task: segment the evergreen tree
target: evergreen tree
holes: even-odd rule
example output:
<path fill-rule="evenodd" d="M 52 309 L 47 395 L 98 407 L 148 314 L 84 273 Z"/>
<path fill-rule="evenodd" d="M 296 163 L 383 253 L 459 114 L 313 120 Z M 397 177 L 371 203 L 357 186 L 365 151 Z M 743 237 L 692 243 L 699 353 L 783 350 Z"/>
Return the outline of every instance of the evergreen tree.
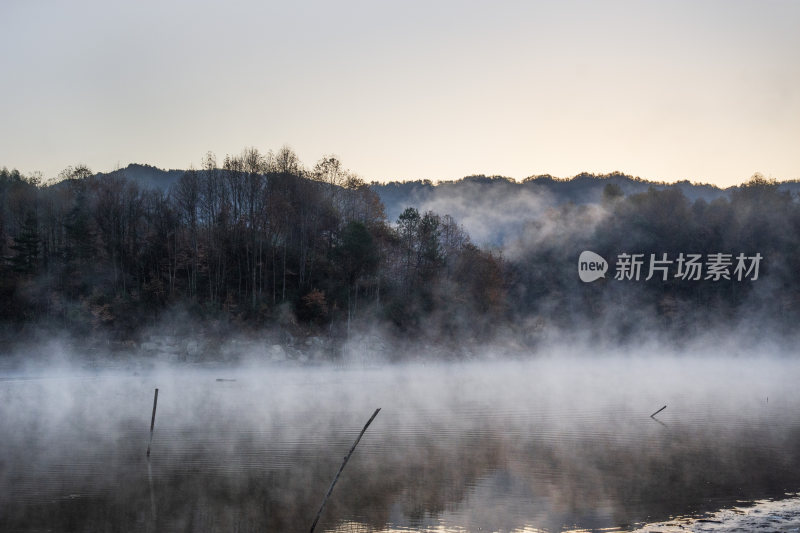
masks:
<path fill-rule="evenodd" d="M 25 274 L 31 274 L 35 272 L 38 266 L 39 255 L 40 251 L 40 241 L 37 218 L 33 209 L 27 212 L 19 234 L 13 238 L 14 243 L 9 247 L 17 253 L 10 258 L 12 269 L 17 272 Z"/>

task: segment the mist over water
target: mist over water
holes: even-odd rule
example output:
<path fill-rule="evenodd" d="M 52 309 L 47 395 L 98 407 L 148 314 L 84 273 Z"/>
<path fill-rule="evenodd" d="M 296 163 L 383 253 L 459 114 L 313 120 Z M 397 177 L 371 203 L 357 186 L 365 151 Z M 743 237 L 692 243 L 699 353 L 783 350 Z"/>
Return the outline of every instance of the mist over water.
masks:
<path fill-rule="evenodd" d="M 382 408 L 346 467 L 323 514 L 317 531 L 380 531 L 389 530 L 492 531 L 622 528 L 800 491 L 800 424 L 795 415 L 800 404 L 800 363 L 781 354 L 741 357 L 711 352 L 690 358 L 670 353 L 581 352 L 552 348 L 536 359 L 360 366 L 249 366 L 153 370 L 136 375 L 132 372 L 71 370 L 7 373 L 0 383 L 0 528 L 4 531 L 307 531 L 343 457 L 374 408 Z M 145 458 L 154 388 L 160 388 L 151 459 Z M 648 416 L 666 403 L 667 408 L 653 419 Z"/>

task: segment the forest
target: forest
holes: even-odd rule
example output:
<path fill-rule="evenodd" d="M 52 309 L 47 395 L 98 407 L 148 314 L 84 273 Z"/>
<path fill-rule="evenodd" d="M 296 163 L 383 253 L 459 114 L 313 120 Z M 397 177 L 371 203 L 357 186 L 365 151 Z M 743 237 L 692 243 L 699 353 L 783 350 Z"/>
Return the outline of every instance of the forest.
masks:
<path fill-rule="evenodd" d="M 794 193 L 759 175 L 709 201 L 701 193 L 690 199 L 686 187 L 649 187 L 641 192 L 627 192 L 608 176 L 597 201 L 540 204 L 515 216 L 514 230 L 499 243 L 476 245 L 463 225 L 448 213 L 407 205 L 394 220 L 389 220 L 377 191 L 331 155 L 307 169 L 290 148 L 264 153 L 252 148 L 219 161 L 209 152 L 198 169 L 183 170 L 168 188 L 148 187 L 122 173 L 96 174 L 84 165 L 67 168 L 52 182 L 3 168 L 0 174 L 0 335 L 6 346 L 55 333 L 132 344 L 176 308 L 200 328 L 226 335 L 270 329 L 290 332 L 292 336 L 346 340 L 352 331 L 378 327 L 385 336 L 455 347 L 491 342 L 507 342 L 526 349 L 560 335 L 612 341 L 666 337 L 673 339 L 747 332 L 757 336 L 792 336 L 800 313 L 800 204 Z M 614 279 L 614 260 L 620 253 L 663 254 L 761 254 L 759 279 Z M 583 250 L 592 250 L 610 261 L 606 278 L 584 284 L 577 276 L 577 258 Z M 513 199 L 498 195 L 496 212 Z"/>
<path fill-rule="evenodd" d="M 380 320 L 402 335 L 425 331 L 438 337 L 462 334 L 459 318 L 465 311 L 480 319 L 468 329 L 473 336 L 487 336 L 492 322 L 502 319 L 506 307 L 504 265 L 498 254 L 478 249 L 450 216 L 408 208 L 394 225 L 387 222 L 381 202 L 365 182 L 344 170 L 336 158 L 324 158 L 308 171 L 289 148 L 266 154 L 251 148 L 220 163 L 209 153 L 200 169 L 189 170 L 167 191 L 142 187 L 121 176 L 95 175 L 84 165 L 66 169 L 55 183 L 45 184 L 5 168 L 0 175 L 0 243 L 3 260 L 0 297 L 5 302 L 0 315 L 6 338 L 14 338 L 44 326 L 76 336 L 101 335 L 120 340 L 135 339 L 138 331 L 156 322 L 160 313 L 180 305 L 194 320 L 225 324 L 234 331 L 276 325 L 293 330 L 295 335 L 346 336 L 353 324 Z"/>

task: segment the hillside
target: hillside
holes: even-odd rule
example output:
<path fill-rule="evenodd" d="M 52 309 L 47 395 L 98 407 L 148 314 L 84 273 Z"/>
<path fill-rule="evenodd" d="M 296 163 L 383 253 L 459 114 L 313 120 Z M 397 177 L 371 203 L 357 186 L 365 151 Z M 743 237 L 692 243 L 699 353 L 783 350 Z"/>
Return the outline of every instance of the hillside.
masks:
<path fill-rule="evenodd" d="M 397 181 L 383 183 L 373 182 L 369 185 L 383 203 L 388 222 L 395 223 L 405 208 L 413 207 L 422 212 L 431 211 L 452 216 L 464 227 L 475 243 L 490 247 L 504 247 L 518 239 L 526 224 L 540 217 L 551 208 L 569 204 L 583 205 L 601 203 L 604 189 L 609 185 L 617 186 L 624 196 L 647 192 L 651 188 L 658 190 L 678 190 L 691 202 L 700 199 L 709 203 L 720 197 L 729 198 L 732 191 L 739 190 L 738 186 L 722 189 L 711 184 L 693 183 L 687 180 L 671 183 L 651 181 L 617 172 L 601 175 L 582 173 L 570 178 L 558 178 L 548 175 L 532 176 L 520 182 L 501 176 L 475 175 L 452 181 L 433 182 L 429 180 Z M 132 164 L 122 169 L 99 175 L 123 177 L 143 187 L 166 191 L 181 178 L 185 170 L 164 170 L 148 165 Z M 787 191 L 794 195 L 800 194 L 800 181 L 778 182 L 778 190 Z"/>
<path fill-rule="evenodd" d="M 348 175 L 343 178 L 334 162 L 309 174 L 290 151 L 271 159 L 248 149 L 221 167 L 207 166 L 204 171 L 164 171 L 139 164 L 110 174 L 92 174 L 79 169 L 59 183 L 46 184 L 3 169 L 0 173 L 0 294 L 6 304 L 0 313 L 0 336 L 9 339 L 37 335 L 37 327 L 129 342 L 173 315 L 172 332 L 199 321 L 198 332 L 274 331 L 273 343 L 293 344 L 295 339 L 312 333 L 345 344 L 355 332 L 385 331 L 396 338 L 459 346 L 491 339 L 529 346 L 545 340 L 553 329 L 616 339 L 633 338 L 636 333 L 699 336 L 718 329 L 747 331 L 755 338 L 768 333 L 767 326 L 780 335 L 792 335 L 800 309 L 800 292 L 795 275 L 800 265 L 800 207 L 793 182 L 780 184 L 756 175 L 741 186 L 725 190 L 693 184 L 656 184 L 621 175 L 601 176 L 582 175 L 566 181 L 541 176 L 519 183 L 503 178 L 471 177 L 454 182 L 369 185 Z M 585 285 L 575 272 L 579 256 L 588 249 L 610 264 L 605 279 Z M 636 272 L 623 269 L 626 253 L 640 257 Z M 687 273 L 689 255 L 694 258 L 697 275 Z M 396 194 L 382 203 L 379 191 Z M 654 280 L 653 262 L 663 265 Z"/>

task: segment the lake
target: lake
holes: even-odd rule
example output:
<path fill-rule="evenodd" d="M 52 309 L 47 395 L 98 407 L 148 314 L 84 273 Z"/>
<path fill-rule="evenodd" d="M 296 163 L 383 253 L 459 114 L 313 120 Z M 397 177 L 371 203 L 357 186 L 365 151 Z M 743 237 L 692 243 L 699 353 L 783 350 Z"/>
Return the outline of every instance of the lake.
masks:
<path fill-rule="evenodd" d="M 665 357 L 639 358 L 612 355 L 596 357 L 541 357 L 537 359 L 380 366 L 373 368 L 343 366 L 202 368 L 88 371 L 68 368 L 4 373 L 0 379 L 0 531 L 308 531 L 337 469 L 374 409 L 382 409 L 355 450 L 322 514 L 317 531 L 499 531 L 630 530 L 647 523 L 739 506 L 764 498 L 783 498 L 800 490 L 800 362 L 784 358 Z M 151 459 L 146 459 L 154 387 L 160 388 Z M 652 419 L 649 415 L 664 405 L 668 407 Z"/>

